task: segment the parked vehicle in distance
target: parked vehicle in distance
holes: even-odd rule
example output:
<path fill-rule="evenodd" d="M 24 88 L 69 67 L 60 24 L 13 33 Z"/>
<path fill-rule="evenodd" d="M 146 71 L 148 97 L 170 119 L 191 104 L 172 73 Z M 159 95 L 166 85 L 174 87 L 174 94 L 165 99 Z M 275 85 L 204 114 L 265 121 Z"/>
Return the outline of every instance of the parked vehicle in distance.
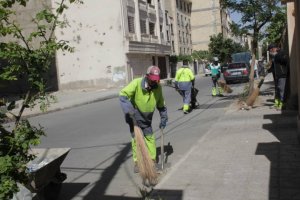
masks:
<path fill-rule="evenodd" d="M 238 62 L 236 63 L 232 63 L 228 64 L 227 68 L 228 69 L 224 70 L 223 75 L 226 82 L 228 84 L 232 82 L 240 82 L 249 81 L 250 67 L 248 63 L 242 62 Z"/>
<path fill-rule="evenodd" d="M 210 66 L 205 66 L 205 69 L 204 70 L 205 76 L 211 76 L 211 71 L 209 67 Z"/>

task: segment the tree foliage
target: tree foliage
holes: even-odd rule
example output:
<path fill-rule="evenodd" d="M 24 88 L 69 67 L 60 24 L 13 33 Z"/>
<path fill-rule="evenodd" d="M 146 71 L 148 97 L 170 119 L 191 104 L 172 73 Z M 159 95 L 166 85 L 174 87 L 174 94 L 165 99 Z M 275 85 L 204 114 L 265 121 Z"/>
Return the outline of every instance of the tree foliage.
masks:
<path fill-rule="evenodd" d="M 239 44 L 239 43 L 234 42 L 232 39 L 224 39 L 221 33 L 217 34 L 219 35 L 214 35 L 210 37 L 209 50 L 212 57 L 218 57 L 219 61 L 223 63 L 225 63 L 230 62 L 232 53 L 236 53 L 240 52 L 247 51 L 247 49 Z"/>
<path fill-rule="evenodd" d="M 170 56 L 170 57 L 169 61 L 173 63 L 176 63 L 181 61 L 185 63 L 192 62 L 193 60 L 192 56 L 190 55 L 184 55 L 180 54 L 180 55 L 177 56 L 177 55 Z"/>
<path fill-rule="evenodd" d="M 278 5 L 280 2 L 280 0 L 268 0 L 264 1 L 256 0 L 242 0 L 238 1 L 234 0 L 222 0 L 221 3 L 222 7 L 238 13 L 242 16 L 240 22 L 233 24 L 234 29 L 236 34 L 237 33 L 251 35 L 253 38 L 252 52 L 257 50 L 257 43 L 261 36 L 260 32 L 262 29 L 272 18 L 278 11 L 280 9 Z"/>
<path fill-rule="evenodd" d="M 204 50 L 200 50 L 198 51 L 193 51 L 192 56 L 193 59 L 200 61 L 202 60 L 207 61 L 212 59 L 212 56 L 209 51 Z"/>
<path fill-rule="evenodd" d="M 0 163 L 0 170 L 1 174 L 0 181 L 0 199 L 11 199 L 14 193 L 18 191 L 17 183 L 27 184 L 29 178 L 29 174 L 26 166 L 28 162 L 34 159 L 34 155 L 30 154 L 30 147 L 40 144 L 40 137 L 44 135 L 43 127 L 35 127 L 30 124 L 28 120 L 22 118 L 24 110 L 32 107 L 39 103 L 42 110 L 45 110 L 53 98 L 46 93 L 45 86 L 46 84 L 45 75 L 49 70 L 56 51 L 60 50 L 65 51 L 72 52 L 73 48 L 69 46 L 68 41 L 60 40 L 59 42 L 55 37 L 54 32 L 57 27 L 63 27 L 67 21 L 60 21 L 60 17 L 68 7 L 68 4 L 75 3 L 83 3 L 78 0 L 61 0 L 57 5 L 56 9 L 46 7 L 38 11 L 32 20 L 32 24 L 35 28 L 29 33 L 23 29 L 21 24 L 17 20 L 16 6 L 21 10 L 26 7 L 29 0 L 0 0 L 0 35 L 1 39 L 0 46 L 0 59 L 5 65 L 1 68 L 0 75 L 0 80 L 19 80 L 21 76 L 26 78 L 28 85 L 26 93 L 21 96 L 22 102 L 18 115 L 11 112 L 15 107 L 16 101 L 7 102 L 5 101 L 0 102 Z M 4 123 L 9 117 L 12 122 L 10 126 L 4 125 Z"/>
<path fill-rule="evenodd" d="M 286 11 L 286 7 L 281 7 L 271 20 L 266 29 L 265 33 L 265 35 L 266 40 L 264 41 L 269 43 L 269 44 L 273 43 L 274 44 L 279 44 L 282 39 L 284 31 L 285 28 L 286 30 L 287 22 L 286 24 L 287 18 Z"/>

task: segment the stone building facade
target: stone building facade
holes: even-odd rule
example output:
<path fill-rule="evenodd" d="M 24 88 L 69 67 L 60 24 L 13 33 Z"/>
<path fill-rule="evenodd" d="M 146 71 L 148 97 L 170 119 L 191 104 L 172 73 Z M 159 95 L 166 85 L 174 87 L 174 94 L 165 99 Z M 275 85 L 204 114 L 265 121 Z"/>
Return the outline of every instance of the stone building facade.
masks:
<path fill-rule="evenodd" d="M 192 3 L 191 0 L 165 0 L 165 9 L 167 10 L 168 14 L 172 20 L 172 26 L 171 30 L 172 38 L 171 43 L 173 51 L 172 52 L 173 55 L 190 55 L 193 51 L 192 47 L 191 18 Z"/>
<path fill-rule="evenodd" d="M 57 52 L 52 72 L 49 76 L 50 82 L 54 90 L 84 89 L 91 88 L 98 89 L 115 88 L 123 86 L 134 78 L 144 75 L 148 66 L 153 65 L 158 65 L 161 70 L 161 78 L 167 78 L 169 75 L 169 56 L 171 53 L 171 43 L 167 39 L 167 31 L 164 0 L 87 0 L 80 4 L 71 4 L 65 11 L 62 18 L 68 20 L 68 25 L 63 28 L 58 28 L 55 32 L 55 37 L 59 40 L 66 40 L 75 49 L 74 53 Z M 21 25 L 26 33 L 30 33 L 33 28 L 32 19 L 36 12 L 47 6 L 54 9 L 56 5 L 56 0 L 30 0 L 26 7 L 16 7 L 17 15 L 17 20 Z"/>
<path fill-rule="evenodd" d="M 215 35 L 221 32 L 226 39 L 231 37 L 229 25 L 230 21 L 230 18 L 226 10 L 221 9 L 220 5 L 219 0 L 193 0 L 192 2 L 193 6 L 191 15 L 192 37 L 192 45 L 194 50 L 208 50 L 208 45 L 210 41 L 210 36 Z"/>

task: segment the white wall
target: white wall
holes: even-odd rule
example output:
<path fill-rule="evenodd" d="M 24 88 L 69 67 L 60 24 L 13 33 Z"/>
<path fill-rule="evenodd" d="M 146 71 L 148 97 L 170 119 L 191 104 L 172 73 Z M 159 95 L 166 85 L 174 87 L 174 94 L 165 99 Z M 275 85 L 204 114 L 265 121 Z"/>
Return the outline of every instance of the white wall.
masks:
<path fill-rule="evenodd" d="M 105 88 L 114 87 L 124 85 L 126 78 L 126 61 L 125 48 L 126 44 L 123 32 L 121 5 L 122 0 L 85 0 L 83 5 L 73 3 L 65 13 L 64 17 L 68 19 L 69 25 L 66 29 L 57 30 L 56 35 L 59 39 L 63 39 L 71 41 L 70 45 L 76 48 L 74 53 L 68 53 L 57 52 L 57 65 L 59 84 L 59 90 L 67 89 L 86 88 L 92 87 Z"/>

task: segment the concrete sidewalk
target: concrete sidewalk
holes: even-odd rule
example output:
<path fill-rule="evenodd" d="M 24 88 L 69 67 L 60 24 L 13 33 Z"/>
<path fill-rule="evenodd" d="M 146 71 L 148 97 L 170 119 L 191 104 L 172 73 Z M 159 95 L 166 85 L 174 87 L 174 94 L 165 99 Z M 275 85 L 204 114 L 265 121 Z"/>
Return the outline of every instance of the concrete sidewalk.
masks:
<path fill-rule="evenodd" d="M 297 138 L 297 127 L 296 112 L 290 111 L 283 112 L 268 108 L 272 105 L 273 93 L 273 83 L 269 75 L 261 89 L 261 93 L 258 99 L 260 105 L 248 111 L 244 110 L 238 110 L 236 105 L 232 104 L 226 111 L 225 115 L 221 117 L 205 136 L 200 139 L 180 161 L 175 164 L 155 188 L 153 199 L 177 200 L 285 200 L 300 199 L 300 148 Z"/>

